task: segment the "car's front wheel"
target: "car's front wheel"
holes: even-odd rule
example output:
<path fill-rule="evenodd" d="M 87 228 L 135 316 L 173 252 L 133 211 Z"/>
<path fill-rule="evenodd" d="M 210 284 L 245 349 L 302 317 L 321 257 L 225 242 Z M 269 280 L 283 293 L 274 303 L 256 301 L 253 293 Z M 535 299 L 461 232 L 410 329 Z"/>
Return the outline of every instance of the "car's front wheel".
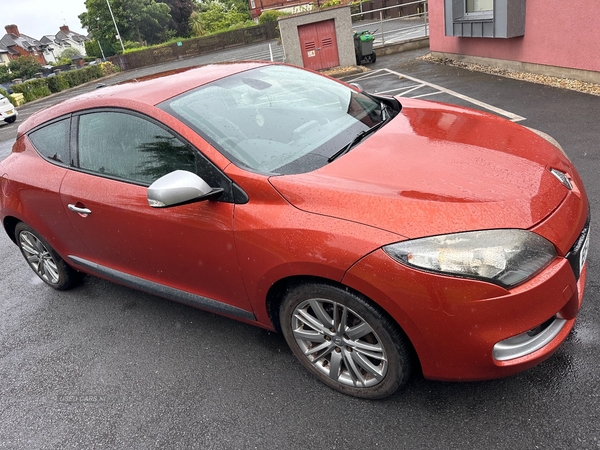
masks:
<path fill-rule="evenodd" d="M 77 271 L 68 265 L 41 236 L 26 224 L 21 222 L 16 226 L 15 231 L 16 241 L 22 253 L 32 270 L 48 285 L 58 290 L 66 290 L 75 286 L 84 278 L 85 274 Z"/>
<path fill-rule="evenodd" d="M 283 335 L 295 355 L 307 369 L 324 383 L 342 393 L 360 398 L 377 399 L 391 395 L 408 380 L 412 366 L 410 351 L 406 338 L 395 324 L 359 295 L 331 285 L 310 284 L 297 287 L 288 291 L 281 305 L 280 320 Z"/>

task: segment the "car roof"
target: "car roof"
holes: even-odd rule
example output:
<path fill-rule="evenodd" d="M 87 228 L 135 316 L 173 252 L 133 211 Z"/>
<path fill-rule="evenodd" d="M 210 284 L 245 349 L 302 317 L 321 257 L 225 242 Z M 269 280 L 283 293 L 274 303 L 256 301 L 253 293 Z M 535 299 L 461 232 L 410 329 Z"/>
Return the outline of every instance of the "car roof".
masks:
<path fill-rule="evenodd" d="M 116 85 L 104 87 L 72 98 L 34 114 L 19 127 L 18 134 L 20 135 L 41 124 L 56 117 L 73 112 L 96 107 L 124 107 L 143 104 L 153 106 L 182 93 L 219 79 L 255 68 L 271 64 L 263 61 L 248 61 L 246 62 L 222 63 L 176 69 L 140 77 L 136 77 Z"/>
<path fill-rule="evenodd" d="M 177 69 L 127 80 L 114 87 L 112 92 L 108 91 L 107 95 L 141 101 L 154 105 L 194 88 L 231 75 L 262 66 L 266 65 L 266 62 L 237 62 L 235 63 L 222 63 Z"/>

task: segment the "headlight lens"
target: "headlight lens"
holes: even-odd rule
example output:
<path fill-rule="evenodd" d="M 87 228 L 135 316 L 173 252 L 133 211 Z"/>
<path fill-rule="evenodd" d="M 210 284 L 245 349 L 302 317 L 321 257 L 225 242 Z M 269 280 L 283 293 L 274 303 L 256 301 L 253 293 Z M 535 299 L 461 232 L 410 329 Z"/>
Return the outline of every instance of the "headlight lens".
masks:
<path fill-rule="evenodd" d="M 555 246 L 544 238 L 532 232 L 524 230 L 507 229 L 467 232 L 430 237 L 401 242 L 382 247 L 386 253 L 402 264 L 430 271 L 488 281 L 509 288 L 522 283 L 534 276 L 557 257 Z"/>

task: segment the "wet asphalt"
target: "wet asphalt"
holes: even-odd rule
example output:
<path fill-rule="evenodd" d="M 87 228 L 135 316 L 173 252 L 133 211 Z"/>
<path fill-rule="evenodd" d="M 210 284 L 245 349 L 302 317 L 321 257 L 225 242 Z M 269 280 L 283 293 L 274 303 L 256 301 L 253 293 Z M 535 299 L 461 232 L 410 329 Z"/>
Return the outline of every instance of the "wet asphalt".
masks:
<path fill-rule="evenodd" d="M 45 286 L 26 265 L 19 252 L 3 233 L 0 237 L 0 449 L 164 448 L 235 449 L 600 449 L 600 281 L 600 227 L 595 224 L 600 205 L 600 97 L 487 75 L 417 60 L 423 50 L 382 57 L 369 68 L 381 75 L 359 80 L 365 90 L 405 92 L 423 83 L 405 96 L 427 95 L 423 98 L 487 109 L 488 105 L 522 118 L 521 124 L 544 131 L 559 141 L 582 175 L 592 206 L 591 248 L 589 253 L 587 291 L 576 327 L 555 355 L 541 365 L 518 375 L 496 381 L 457 383 L 432 382 L 415 375 L 402 392 L 390 399 L 370 402 L 346 397 L 325 387 L 306 373 L 294 359 L 282 336 L 91 277 L 73 291 L 57 292 Z M 124 73 L 103 82 L 112 83 L 132 76 L 225 58 L 245 58 L 265 49 L 262 45 Z M 19 122 L 34 111 L 71 95 L 72 91 L 20 107 L 21 116 L 15 125 L 0 125 L 0 158 L 7 156 Z M 80 92 L 95 88 L 91 85 L 73 91 Z"/>

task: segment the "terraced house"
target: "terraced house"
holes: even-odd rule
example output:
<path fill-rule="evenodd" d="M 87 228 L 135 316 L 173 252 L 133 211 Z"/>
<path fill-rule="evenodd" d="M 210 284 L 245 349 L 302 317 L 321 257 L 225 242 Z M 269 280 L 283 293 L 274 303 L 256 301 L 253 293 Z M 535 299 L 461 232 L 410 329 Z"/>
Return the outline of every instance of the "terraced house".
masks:
<path fill-rule="evenodd" d="M 5 26 L 6 34 L 0 40 L 0 53 L 4 50 L 6 51 L 6 55 L 8 60 L 16 59 L 21 56 L 33 56 L 40 64 L 45 65 L 46 61 L 43 54 L 44 44 L 34 38 L 20 33 L 17 25 L 11 24 Z"/>

